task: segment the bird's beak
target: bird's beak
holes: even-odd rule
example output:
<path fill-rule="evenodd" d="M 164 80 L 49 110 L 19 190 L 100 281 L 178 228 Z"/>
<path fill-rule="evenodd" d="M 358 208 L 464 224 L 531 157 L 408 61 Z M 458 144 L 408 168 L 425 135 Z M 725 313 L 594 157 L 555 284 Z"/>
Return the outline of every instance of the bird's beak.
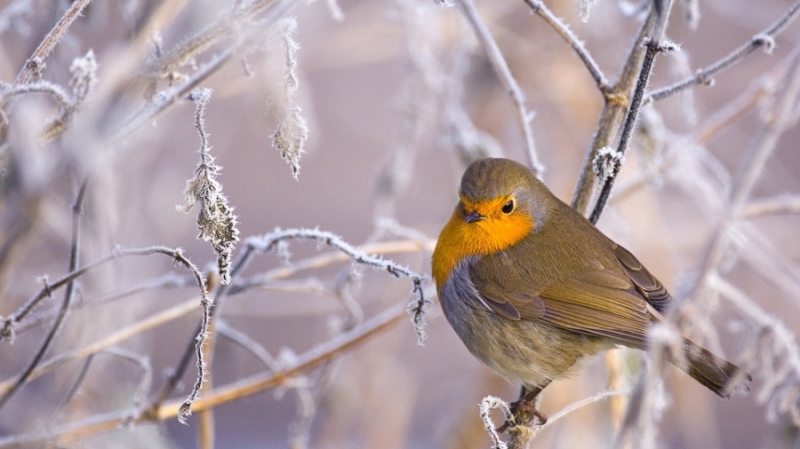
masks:
<path fill-rule="evenodd" d="M 482 215 L 476 212 L 472 212 L 468 214 L 467 214 L 465 218 L 465 222 L 467 223 L 471 223 L 479 221 L 480 221 L 486 218 Z"/>

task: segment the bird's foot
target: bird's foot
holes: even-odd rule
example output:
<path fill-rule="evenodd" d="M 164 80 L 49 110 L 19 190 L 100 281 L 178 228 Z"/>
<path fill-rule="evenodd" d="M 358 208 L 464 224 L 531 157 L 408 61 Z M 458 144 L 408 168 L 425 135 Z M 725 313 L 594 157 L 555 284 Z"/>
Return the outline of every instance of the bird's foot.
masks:
<path fill-rule="evenodd" d="M 543 425 L 547 422 L 548 417 L 537 409 L 535 405 L 535 401 L 522 398 L 519 400 L 511 403 L 510 405 L 511 417 L 502 425 L 496 429 L 498 433 L 502 433 L 509 429 L 518 425 L 522 422 L 530 421 L 532 425 Z M 538 422 L 532 422 L 534 417 Z"/>

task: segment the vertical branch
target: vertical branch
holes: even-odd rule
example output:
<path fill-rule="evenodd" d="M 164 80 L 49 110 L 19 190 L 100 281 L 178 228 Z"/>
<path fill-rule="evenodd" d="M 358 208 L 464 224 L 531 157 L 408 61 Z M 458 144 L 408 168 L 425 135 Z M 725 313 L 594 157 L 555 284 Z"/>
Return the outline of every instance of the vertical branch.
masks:
<path fill-rule="evenodd" d="M 65 296 L 58 314 L 50 330 L 41 345 L 39 350 L 26 368 L 18 377 L 7 391 L 0 398 L 0 408 L 2 408 L 7 402 L 28 380 L 50 347 L 62 325 L 70 308 L 74 292 L 75 278 L 69 280 L 66 286 Z M 73 206 L 73 218 L 72 241 L 69 264 L 69 271 L 73 272 L 77 270 L 80 247 L 80 234 L 81 216 L 88 180 L 84 180 L 79 189 L 77 197 Z"/>
<path fill-rule="evenodd" d="M 515 106 L 519 123 L 524 136 L 530 167 L 537 177 L 541 176 L 544 169 L 538 158 L 530 125 L 532 114 L 526 108 L 522 91 L 513 76 L 498 46 L 474 6 L 472 0 L 457 0 L 457 4 L 476 32 L 477 37 L 506 92 L 511 99 Z"/>
<path fill-rule="evenodd" d="M 605 104 L 598 124 L 592 144 L 584 159 L 580 177 L 577 183 L 571 204 L 573 208 L 583 215 L 587 213 L 595 183 L 594 162 L 601 149 L 609 146 L 621 127 L 629 102 L 628 94 L 633 88 L 637 79 L 637 75 L 645 54 L 645 49 L 641 44 L 652 27 L 655 20 L 655 14 L 652 10 L 642 25 L 636 38 L 629 52 L 619 78 L 610 91 L 605 94 Z"/>
<path fill-rule="evenodd" d="M 645 42 L 646 50 L 633 95 L 625 120 L 616 152 L 613 156 L 617 162 L 610 171 L 603 172 L 603 182 L 600 193 L 589 219 L 593 223 L 597 222 L 610 197 L 610 193 L 619 172 L 630 143 L 630 138 L 634 130 L 644 95 L 652 70 L 656 55 L 661 52 L 672 51 L 675 47 L 670 43 L 661 43 L 672 4 L 672 0 L 663 0 L 653 2 L 653 12 L 656 16 L 652 34 Z M 597 154 L 602 157 L 602 153 Z"/>
<path fill-rule="evenodd" d="M 215 428 L 214 411 L 211 409 L 204 409 L 199 412 L 198 425 L 198 444 L 201 449 L 213 449 L 215 445 Z M 214 349 L 216 339 L 213 339 L 211 344 L 205 346 L 204 351 L 207 365 L 211 366 L 213 361 Z M 213 392 L 212 372 L 210 369 L 206 376 L 206 388 L 208 394 Z M 209 325 L 208 334 L 214 335 L 216 320 Z"/>

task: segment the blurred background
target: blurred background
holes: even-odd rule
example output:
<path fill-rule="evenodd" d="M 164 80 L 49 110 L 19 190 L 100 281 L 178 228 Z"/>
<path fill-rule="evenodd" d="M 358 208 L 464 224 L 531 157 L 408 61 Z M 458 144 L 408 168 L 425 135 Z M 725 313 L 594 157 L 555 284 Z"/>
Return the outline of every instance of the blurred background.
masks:
<path fill-rule="evenodd" d="M 240 238 L 232 257 L 240 258 L 247 238 L 286 228 L 319 228 L 427 276 L 436 236 L 456 205 L 459 178 L 471 158 L 498 155 L 529 162 L 515 109 L 459 8 L 420 0 L 237 1 L 133 0 L 89 3 L 47 58 L 39 76 L 75 97 L 73 61 L 93 51 L 97 84 L 52 140 L 43 141 L 40 130 L 55 115 L 66 116 L 49 87 L 22 92 L 14 82 L 49 30 L 77 3 L 60 0 L 4 0 L 0 4 L 0 92 L 3 96 L 0 316 L 10 317 L 45 285 L 69 272 L 73 205 L 83 179 L 88 179 L 83 207 L 79 267 L 111 254 L 114 248 L 179 247 L 205 273 L 214 273 L 216 257 L 210 245 L 197 237 L 197 207 L 184 215 L 184 188 L 197 167 L 200 141 L 188 92 L 197 86 L 214 89 L 204 119 L 223 192 L 237 217 Z M 772 52 L 758 51 L 715 77 L 713 86 L 699 86 L 646 107 L 610 204 L 599 223 L 601 230 L 630 250 L 681 299 L 692 294 L 685 331 L 754 374 L 754 390 L 748 395 L 723 401 L 676 369 L 667 370 L 654 436 L 657 448 L 796 448 L 800 357 L 795 336 L 800 329 L 799 134 L 796 125 L 781 129 L 745 206 L 779 199 L 777 208 L 732 215 L 730 201 L 766 133 L 782 96 L 780 84 L 800 46 L 800 25 L 791 22 L 776 38 Z M 419 346 L 409 315 L 278 387 L 250 393 L 213 409 L 213 417 L 196 412 L 183 426 L 174 418 L 119 423 L 107 431 L 87 431 L 78 438 L 58 436 L 104 417 L 137 416 L 156 399 L 194 337 L 201 310 L 197 285 L 188 271 L 163 255 L 118 258 L 77 278 L 71 308 L 41 363 L 99 342 L 121 330 L 134 328 L 130 335 L 83 356 L 51 364 L 46 372 L 26 381 L 0 407 L 0 444 L 8 446 L 106 447 L 254 447 L 385 448 L 490 447 L 477 407 L 487 394 L 514 401 L 519 388 L 496 376 L 470 355 L 443 318 L 431 284 L 426 341 Z M 411 281 L 337 259 L 306 263 L 337 248 L 293 239 L 282 251 L 254 255 L 216 312 L 209 380 L 200 397 L 252 375 L 290 367 L 306 352 L 362 325 L 368 319 L 413 299 Z M 570 202 L 603 107 L 603 95 L 574 51 L 522 1 L 475 1 L 478 9 L 524 93 L 545 182 L 563 201 Z M 650 87 L 657 88 L 681 80 L 745 44 L 798 5 L 790 1 L 701 0 L 676 2 L 666 34 L 681 50 L 657 59 Z M 644 18 L 631 3 L 591 0 L 587 22 L 580 19 L 581 2 L 561 0 L 545 4 L 577 34 L 612 83 L 619 73 Z M 570 404 L 611 388 L 630 388 L 641 372 L 641 353 L 620 349 L 616 361 L 593 357 L 572 379 L 556 382 L 545 391 L 541 410 L 551 416 Z M 532 448 L 613 447 L 624 402 L 605 400 L 583 407 L 540 431 Z M 0 342 L 0 393 L 4 394 L 40 349 L 65 298 L 61 287 L 19 323 L 14 340 Z M 718 231 L 727 235 L 716 271 L 757 307 L 747 310 L 732 305 L 720 289 L 697 287 L 700 266 Z M 297 179 L 272 142 L 277 127 L 298 111 L 307 124 Z M 196 373 L 193 360 L 168 401 L 182 401 L 191 389 Z M 196 304 L 145 329 L 134 326 L 188 301 Z M 191 36 L 215 36 L 191 52 Z M 798 117 L 797 103 L 790 103 L 790 124 Z M 287 59 L 287 38 L 299 46 Z M 177 53 L 181 63 L 165 64 Z"/>

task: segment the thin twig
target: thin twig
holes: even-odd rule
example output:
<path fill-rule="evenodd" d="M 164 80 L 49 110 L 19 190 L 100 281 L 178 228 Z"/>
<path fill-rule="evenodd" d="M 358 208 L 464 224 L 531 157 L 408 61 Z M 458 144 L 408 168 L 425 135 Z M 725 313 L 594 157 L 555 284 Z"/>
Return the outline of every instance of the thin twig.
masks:
<path fill-rule="evenodd" d="M 277 372 L 260 374 L 238 380 L 226 386 L 218 388 L 211 394 L 197 400 L 193 405 L 193 409 L 197 411 L 215 407 L 250 396 L 257 392 L 283 385 L 285 381 L 313 368 L 369 340 L 375 335 L 390 329 L 406 315 L 404 306 L 399 305 L 391 308 L 348 331 L 298 356 L 295 363 Z M 125 412 L 115 412 L 109 414 L 96 416 L 84 421 L 57 428 L 48 433 L 28 434 L 0 439 L 0 448 L 24 444 L 31 444 L 48 440 L 55 440 L 61 445 L 84 438 L 88 436 L 117 429 L 125 421 L 129 414 Z M 182 405 L 179 401 L 165 404 L 151 414 L 142 414 L 135 419 L 133 423 L 151 420 L 164 421 L 177 416 Z"/>
<path fill-rule="evenodd" d="M 180 276 L 174 273 L 171 273 L 140 284 L 105 295 L 96 300 L 82 300 L 77 302 L 73 302 L 71 306 L 72 310 L 102 305 L 125 298 L 144 291 L 162 288 L 171 288 L 193 286 L 197 285 L 196 284 L 193 276 Z M 24 321 L 14 328 L 14 333 L 18 336 L 47 322 L 55 318 L 58 312 L 58 308 L 55 308 L 35 315 L 30 319 Z"/>
<path fill-rule="evenodd" d="M 247 246 L 262 252 L 270 251 L 277 247 L 278 243 L 285 240 L 314 240 L 320 243 L 337 248 L 357 263 L 382 271 L 386 271 L 396 277 L 408 277 L 412 282 L 412 291 L 416 298 L 409 304 L 408 308 L 418 339 L 418 343 L 422 344 L 425 338 L 425 319 L 428 306 L 431 302 L 425 297 L 422 287 L 427 278 L 415 272 L 392 261 L 367 255 L 343 240 L 338 236 L 329 232 L 312 229 L 276 229 L 273 233 L 267 234 L 259 238 L 249 238 L 246 242 Z"/>
<path fill-rule="evenodd" d="M 0 398 L 0 408 L 2 408 L 8 401 L 29 379 L 50 347 L 63 324 L 69 311 L 75 289 L 75 280 L 74 279 L 67 282 L 65 296 L 58 314 L 51 328 L 33 359 L 12 384 L 8 390 Z M 77 269 L 80 250 L 80 231 L 83 206 L 88 180 L 84 180 L 79 189 L 77 197 L 73 206 L 73 217 L 72 240 L 69 263 L 69 271 L 72 272 Z"/>
<path fill-rule="evenodd" d="M 215 73 L 232 58 L 238 48 L 238 45 L 231 45 L 204 65 L 183 83 L 177 86 L 168 88 L 156 94 L 153 100 L 140 107 L 112 137 L 111 142 L 117 142 L 123 140 L 143 125 L 149 122 L 178 100 L 185 97 L 203 81 Z"/>
<path fill-rule="evenodd" d="M 800 10 L 800 1 L 796 1 L 779 19 L 764 30 L 754 35 L 748 43 L 744 44 L 720 60 L 698 71 L 694 76 L 671 85 L 652 91 L 645 100 L 645 104 L 672 96 L 688 88 L 698 85 L 710 85 L 713 81 L 712 76 L 738 63 L 761 47 L 770 54 L 775 45 L 774 38 L 786 28 L 790 23 L 796 19 Z"/>
<path fill-rule="evenodd" d="M 473 4 L 471 0 L 455 0 L 476 32 L 477 37 L 506 92 L 516 107 L 518 121 L 524 136 L 530 166 L 532 170 L 539 178 L 545 169 L 538 158 L 530 125 L 532 116 L 525 106 L 524 94 L 513 76 L 497 44 Z"/>
<path fill-rule="evenodd" d="M 611 87 L 608 83 L 607 79 L 582 42 L 572 31 L 568 26 L 552 13 L 541 0 L 524 0 L 534 14 L 536 14 L 555 30 L 557 34 L 569 44 L 573 50 L 583 62 L 601 93 L 606 93 L 610 91 Z"/>
<path fill-rule="evenodd" d="M 263 238 L 256 238 L 252 237 L 245 240 L 245 245 L 243 251 L 233 265 L 231 272 L 231 284 L 223 285 L 216 289 L 214 302 L 217 306 L 212 309 L 212 316 L 216 313 L 226 296 L 231 292 L 240 293 L 244 289 L 233 289 L 237 277 L 249 264 L 253 258 L 261 249 Z M 338 252 L 325 254 L 297 262 L 289 266 L 281 267 L 269 271 L 263 275 L 257 277 L 266 281 L 285 278 L 290 276 L 301 270 L 317 268 L 339 261 L 345 261 L 353 257 L 346 252 Z M 194 349 L 194 343 L 190 342 L 181 357 L 178 364 L 170 375 L 168 381 L 151 405 L 151 410 L 156 410 L 169 398 L 187 369 Z M 383 249 L 400 252 L 417 251 L 421 248 L 417 242 L 385 242 L 367 246 L 363 249 L 371 252 Z M 420 310 L 423 311 L 429 302 L 423 295 L 421 303 L 418 296 L 413 305 L 421 304 Z M 415 309 L 414 318 L 425 316 L 421 314 L 417 314 Z M 364 253 L 360 248 L 356 248 L 356 253 Z M 258 245 L 250 244 L 257 241 Z M 320 232 L 312 230 L 308 232 Z M 325 234 L 336 237 L 329 233 Z M 282 240 L 277 240 L 275 244 Z M 429 248 L 433 246 L 431 242 Z"/>
<path fill-rule="evenodd" d="M 264 367 L 272 371 L 277 371 L 279 366 L 275 359 L 262 345 L 245 333 L 227 324 L 227 322 L 221 319 L 216 319 L 216 327 L 217 331 L 222 337 L 226 338 L 235 344 L 243 348 L 254 356 L 266 366 Z"/>
<path fill-rule="evenodd" d="M 644 95 L 652 70 L 656 54 L 675 49 L 672 44 L 662 44 L 662 40 L 670 10 L 672 5 L 672 0 L 663 0 L 663 11 L 656 11 L 656 18 L 651 35 L 645 44 L 647 49 L 621 134 L 619 143 L 617 147 L 615 156 L 619 162 L 612 170 L 603 174 L 604 178 L 600 193 L 589 218 L 592 223 L 597 223 L 607 203 L 614 184 L 629 146 L 630 138 L 634 130 Z M 654 2 L 654 10 L 661 2 Z"/>
<path fill-rule="evenodd" d="M 339 251 L 334 251 L 294 262 L 289 265 L 278 267 L 245 280 L 233 283 L 228 293 L 229 295 L 237 294 L 249 288 L 269 285 L 270 282 L 281 279 L 285 279 L 302 271 L 319 268 L 338 262 L 344 262 L 351 259 L 348 255 Z M 423 243 L 407 240 L 392 241 L 371 243 L 357 247 L 359 251 L 369 254 L 410 253 L 421 251 L 432 251 L 436 241 L 427 240 Z"/>
<path fill-rule="evenodd" d="M 770 215 L 781 214 L 796 214 L 800 213 L 800 196 L 796 195 L 785 194 L 779 196 L 753 202 L 744 207 L 741 211 L 739 217 L 743 219 L 751 219 L 758 218 Z"/>
<path fill-rule="evenodd" d="M 67 10 L 61 18 L 40 43 L 36 49 L 26 62 L 26 64 L 16 77 L 15 84 L 24 84 L 28 83 L 32 80 L 40 73 L 44 66 L 45 61 L 55 47 L 66 33 L 73 22 L 80 16 L 82 12 L 91 2 L 91 0 L 77 0 L 72 2 Z"/>
<path fill-rule="evenodd" d="M 596 179 L 594 168 L 594 163 L 600 151 L 604 148 L 609 147 L 619 131 L 628 108 L 629 94 L 634 87 L 646 50 L 642 43 L 652 27 L 655 20 L 655 13 L 651 12 L 643 23 L 630 49 L 618 79 L 609 93 L 604 96 L 604 107 L 597 125 L 594 138 L 591 145 L 584 158 L 579 179 L 576 185 L 571 205 L 575 210 L 584 215 L 587 213 L 594 188 Z"/>
<path fill-rule="evenodd" d="M 227 13 L 191 37 L 185 40 L 166 53 L 160 58 L 152 62 L 146 71 L 152 78 L 161 78 L 174 71 L 217 43 L 232 35 L 239 36 L 240 42 L 252 36 L 254 32 L 263 31 L 268 26 L 284 15 L 298 0 L 255 0 L 242 5 L 236 5 Z M 265 11 L 268 11 L 267 17 L 260 19 L 256 16 Z"/>
<path fill-rule="evenodd" d="M 0 329 L 0 342 L 13 337 L 14 327 L 36 307 L 40 301 L 49 296 L 55 291 L 81 276 L 117 258 L 135 256 L 147 256 L 155 254 L 161 254 L 169 256 L 192 271 L 196 280 L 202 276 L 199 271 L 183 254 L 181 250 L 160 246 L 152 246 L 154 247 L 131 249 L 115 248 L 112 253 L 78 269 L 66 274 L 53 283 L 47 283 L 12 315 L 2 320 L 3 325 Z"/>
<path fill-rule="evenodd" d="M 65 363 L 78 360 L 98 353 L 146 331 L 197 311 L 197 299 L 191 299 L 139 322 L 135 323 L 85 347 L 53 358 L 40 364 L 29 376 L 29 380 L 34 379 L 61 366 Z M 13 379 L 0 383 L 0 394 L 7 392 L 13 383 Z"/>
<path fill-rule="evenodd" d="M 572 413 L 582 408 L 597 402 L 616 397 L 625 397 L 631 393 L 631 389 L 624 389 L 620 390 L 604 391 L 570 404 L 549 417 L 546 423 L 540 426 L 543 429 L 552 426 L 554 423 Z"/>

